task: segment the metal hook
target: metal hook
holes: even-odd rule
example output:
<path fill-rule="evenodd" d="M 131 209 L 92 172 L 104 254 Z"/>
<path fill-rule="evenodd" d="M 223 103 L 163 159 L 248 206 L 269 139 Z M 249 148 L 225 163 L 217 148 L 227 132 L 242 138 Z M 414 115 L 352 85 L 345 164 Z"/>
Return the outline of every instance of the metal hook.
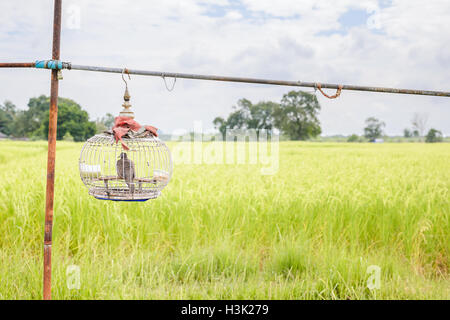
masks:
<path fill-rule="evenodd" d="M 317 83 L 314 83 L 314 91 L 310 90 L 312 91 L 309 90 L 304 92 L 308 92 L 307 93 L 316 95 L 317 91 Z M 302 83 L 301 81 L 297 81 L 298 83 Z"/>
<path fill-rule="evenodd" d="M 166 89 L 170 92 L 173 91 L 176 83 L 177 78 L 175 77 L 174 76 L 174 81 L 171 88 L 169 90 L 169 88 L 166 81 L 165 75 L 164 73 L 160 76 L 163 78 Z"/>
<path fill-rule="evenodd" d="M 128 69 L 124 68 L 122 71 L 121 77 L 122 75 L 122 80 L 124 81 L 126 85 L 126 89 L 128 89 L 127 81 L 125 80 L 124 75 L 125 70 L 128 75 L 129 80 L 131 80 L 130 74 L 128 73 Z"/>

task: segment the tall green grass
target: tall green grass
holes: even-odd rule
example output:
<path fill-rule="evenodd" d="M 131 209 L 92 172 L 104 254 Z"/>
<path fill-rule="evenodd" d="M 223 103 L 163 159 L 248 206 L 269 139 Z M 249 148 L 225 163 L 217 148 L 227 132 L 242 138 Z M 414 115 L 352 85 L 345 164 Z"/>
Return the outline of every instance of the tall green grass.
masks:
<path fill-rule="evenodd" d="M 280 146 L 280 169 L 276 175 L 262 176 L 257 165 L 199 165 L 175 164 L 173 179 L 159 199 L 142 203 L 122 203 L 96 200 L 89 196 L 78 175 L 78 158 L 82 144 L 58 142 L 57 149 L 55 207 L 53 238 L 53 299 L 165 299 L 169 298 L 202 299 L 418 299 L 449 298 L 450 145 L 444 144 L 355 144 L 282 142 Z M 1 142 L 0 149 L 0 299 L 42 299 L 42 252 L 45 197 L 46 160 L 46 142 Z M 66 270 L 70 264 L 81 267 L 81 288 L 68 290 Z M 367 286 L 367 267 L 374 264 L 381 268 L 381 288 L 370 290 Z"/>

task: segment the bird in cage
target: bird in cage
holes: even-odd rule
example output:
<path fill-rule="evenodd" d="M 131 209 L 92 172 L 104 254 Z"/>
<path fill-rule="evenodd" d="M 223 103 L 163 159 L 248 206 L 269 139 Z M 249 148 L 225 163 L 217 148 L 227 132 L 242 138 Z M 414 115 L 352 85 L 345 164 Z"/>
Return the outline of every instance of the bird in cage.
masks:
<path fill-rule="evenodd" d="M 128 158 L 127 153 L 123 152 L 122 152 L 119 159 L 116 164 L 116 168 L 118 177 L 124 179 L 129 188 L 129 189 L 132 194 L 134 193 L 135 187 L 133 181 L 135 177 L 135 167 L 134 162 L 130 159 Z"/>

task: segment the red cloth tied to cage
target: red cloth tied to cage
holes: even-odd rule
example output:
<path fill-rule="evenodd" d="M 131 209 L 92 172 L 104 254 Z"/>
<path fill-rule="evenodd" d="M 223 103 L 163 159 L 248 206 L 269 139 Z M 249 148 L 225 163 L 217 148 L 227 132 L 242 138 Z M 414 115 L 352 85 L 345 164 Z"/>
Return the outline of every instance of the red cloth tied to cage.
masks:
<path fill-rule="evenodd" d="M 144 130 L 142 130 L 142 126 L 132 118 L 118 116 L 115 119 L 115 123 L 112 129 L 116 142 L 117 143 L 120 139 L 123 149 L 129 150 L 128 146 L 123 142 L 122 137 L 126 135 L 129 135 L 130 131 L 135 135 L 141 133 L 145 135 L 151 134 L 156 137 L 158 136 L 157 132 L 158 128 L 151 126 L 144 126 Z"/>

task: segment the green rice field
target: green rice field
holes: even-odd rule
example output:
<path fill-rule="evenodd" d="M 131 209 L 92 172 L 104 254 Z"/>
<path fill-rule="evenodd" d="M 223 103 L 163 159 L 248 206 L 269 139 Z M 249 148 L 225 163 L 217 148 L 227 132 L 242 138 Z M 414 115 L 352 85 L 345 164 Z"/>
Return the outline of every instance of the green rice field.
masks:
<path fill-rule="evenodd" d="M 96 200 L 89 195 L 79 176 L 78 161 L 82 143 L 57 142 L 54 227 L 53 232 L 53 279 L 52 295 L 54 299 L 450 299 L 450 144 L 399 143 L 371 144 L 280 142 L 279 169 L 275 175 L 262 175 L 259 164 L 174 164 L 173 177 L 160 198 L 142 203 L 127 203 Z M 0 141 L 0 299 L 42 299 L 43 244 L 47 142 Z M 70 287 L 70 265 L 80 269 L 79 288 Z M 374 266 L 380 273 L 372 273 Z"/>

